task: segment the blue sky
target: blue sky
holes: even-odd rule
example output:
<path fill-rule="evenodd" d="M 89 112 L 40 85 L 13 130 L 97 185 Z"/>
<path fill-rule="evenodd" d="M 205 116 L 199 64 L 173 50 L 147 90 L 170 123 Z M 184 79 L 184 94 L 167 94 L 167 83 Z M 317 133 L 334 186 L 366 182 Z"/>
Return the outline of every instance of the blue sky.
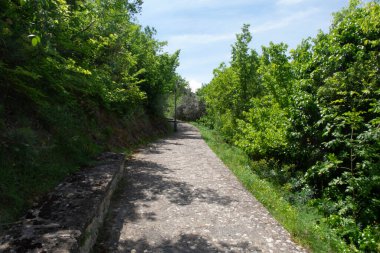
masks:
<path fill-rule="evenodd" d="M 222 62 L 228 63 L 230 59 L 231 47 L 235 40 L 235 34 L 239 33 L 243 24 L 250 24 L 253 39 L 251 47 L 260 52 L 261 45 L 268 45 L 270 41 L 287 43 L 290 48 L 295 48 L 303 38 L 314 37 L 319 30 L 328 31 L 332 18 L 332 13 L 338 11 L 343 7 L 348 5 L 349 0 L 231 0 L 227 1 L 223 0 L 144 0 L 142 14 L 138 16 L 139 24 L 154 27 L 157 31 L 157 39 L 161 41 L 167 41 L 168 45 L 164 50 L 172 53 L 180 48 L 181 52 L 178 73 L 190 82 L 190 87 L 194 90 L 200 87 L 202 83 L 208 83 L 212 77 L 212 71 Z"/>

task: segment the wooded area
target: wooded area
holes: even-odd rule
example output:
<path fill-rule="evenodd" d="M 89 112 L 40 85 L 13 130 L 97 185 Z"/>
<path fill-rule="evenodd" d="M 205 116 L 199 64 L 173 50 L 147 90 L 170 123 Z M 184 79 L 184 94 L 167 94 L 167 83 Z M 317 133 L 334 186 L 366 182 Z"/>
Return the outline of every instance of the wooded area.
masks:
<path fill-rule="evenodd" d="M 138 0 L 133 2 L 120 0 L 100 1 L 73 1 L 65 0 L 17 1 L 0 1 L 0 174 L 0 223 L 12 220 L 18 216 L 21 210 L 30 205 L 40 196 L 59 182 L 64 176 L 90 161 L 98 152 L 132 145 L 141 139 L 167 130 L 163 117 L 166 94 L 173 90 L 174 83 L 178 76 L 175 72 L 178 62 L 178 52 L 170 55 L 162 50 L 165 43 L 155 40 L 155 29 L 138 25 L 135 17 L 141 8 L 142 1 Z"/>
<path fill-rule="evenodd" d="M 288 46 L 282 43 L 263 46 L 261 54 L 249 48 L 252 37 L 249 31 L 249 25 L 244 25 L 232 48 L 230 65 L 222 64 L 215 70 L 213 80 L 197 93 L 206 104 L 207 113 L 200 121 L 205 125 L 222 133 L 226 141 L 241 148 L 255 161 L 262 163 L 256 173 L 269 180 L 278 183 L 285 192 L 290 192 L 288 200 L 298 206 L 312 206 L 325 214 L 325 220 L 351 246 L 352 250 L 379 251 L 380 191 L 380 17 L 380 6 L 377 1 L 363 4 L 358 1 L 350 1 L 350 6 L 335 14 L 329 33 L 320 32 L 316 37 L 303 40 L 297 48 L 288 51 Z"/>

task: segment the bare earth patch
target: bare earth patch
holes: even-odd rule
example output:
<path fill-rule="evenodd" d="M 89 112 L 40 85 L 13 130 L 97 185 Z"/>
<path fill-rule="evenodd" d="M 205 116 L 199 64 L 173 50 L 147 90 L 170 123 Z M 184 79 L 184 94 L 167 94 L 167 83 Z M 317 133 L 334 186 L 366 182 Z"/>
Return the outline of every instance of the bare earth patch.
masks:
<path fill-rule="evenodd" d="M 289 233 L 279 225 L 263 206 L 247 191 L 230 171 L 216 156 L 202 139 L 197 129 L 189 124 L 181 123 L 179 127 L 179 132 L 169 138 L 154 143 L 148 147 L 140 150 L 126 165 L 126 175 L 117 195 L 112 201 L 109 214 L 97 243 L 94 248 L 95 252 L 307 252 L 303 248 L 292 242 Z"/>

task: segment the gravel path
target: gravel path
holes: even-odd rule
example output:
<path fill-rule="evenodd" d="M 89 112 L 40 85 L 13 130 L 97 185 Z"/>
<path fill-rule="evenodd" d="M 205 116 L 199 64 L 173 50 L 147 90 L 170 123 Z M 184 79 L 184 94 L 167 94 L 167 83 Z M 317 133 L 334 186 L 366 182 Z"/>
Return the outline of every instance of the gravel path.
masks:
<path fill-rule="evenodd" d="M 111 205 L 110 212 L 95 248 L 95 252 L 214 252 L 305 252 L 305 250 L 291 241 L 289 234 L 272 217 L 268 212 L 240 183 L 209 148 L 202 139 L 197 129 L 188 124 L 181 123 L 177 134 L 157 142 L 139 151 L 126 165 L 126 177 Z"/>

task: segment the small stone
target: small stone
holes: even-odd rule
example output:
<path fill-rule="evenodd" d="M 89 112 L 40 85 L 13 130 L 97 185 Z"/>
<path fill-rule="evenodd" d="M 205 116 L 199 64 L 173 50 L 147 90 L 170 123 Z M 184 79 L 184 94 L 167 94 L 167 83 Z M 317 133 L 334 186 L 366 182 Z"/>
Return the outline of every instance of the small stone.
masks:
<path fill-rule="evenodd" d="M 271 238 L 266 238 L 266 240 L 269 244 L 270 243 L 274 240 Z"/>

